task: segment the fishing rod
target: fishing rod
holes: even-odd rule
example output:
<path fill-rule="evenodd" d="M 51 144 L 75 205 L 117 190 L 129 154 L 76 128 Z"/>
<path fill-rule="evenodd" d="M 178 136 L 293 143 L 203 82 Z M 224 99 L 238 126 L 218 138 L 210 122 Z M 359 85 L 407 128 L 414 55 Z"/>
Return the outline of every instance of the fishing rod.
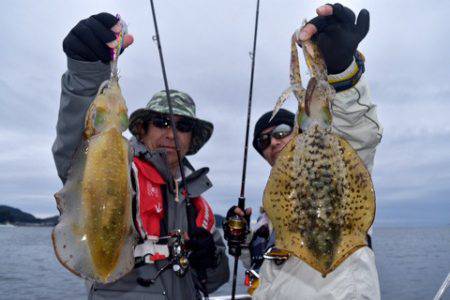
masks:
<path fill-rule="evenodd" d="M 174 123 L 172 101 L 170 94 L 164 60 L 157 22 L 155 9 L 153 0 L 150 0 L 151 7 L 153 20 L 155 31 L 155 35 L 154 40 L 156 40 L 159 54 L 165 88 L 166 96 L 168 101 L 170 121 L 172 130 L 174 137 L 175 146 L 182 183 L 184 190 L 183 194 L 185 195 L 186 206 L 188 223 L 188 233 L 191 233 L 195 226 L 195 215 L 194 208 L 189 198 L 188 186 L 187 186 L 184 169 L 182 165 L 179 143 L 177 135 L 177 131 Z M 206 270 L 197 270 L 198 278 L 202 286 L 202 291 L 205 297 L 208 298 L 208 294 L 205 286 L 207 279 L 206 274 Z"/>
<path fill-rule="evenodd" d="M 182 181 L 186 195 L 186 201 L 188 206 L 192 205 L 189 200 L 186 182 L 184 169 L 182 165 L 178 138 L 177 135 L 177 130 L 175 126 L 173 115 L 172 98 L 171 100 L 170 94 L 167 77 L 165 65 L 163 56 L 162 49 L 156 17 L 156 15 L 153 0 L 150 0 L 155 31 L 155 35 L 154 40 L 156 40 L 162 70 L 165 89 L 166 95 L 168 102 L 169 109 L 169 113 L 172 131 L 174 136 L 175 148 L 177 156 Z"/>
<path fill-rule="evenodd" d="M 260 0 L 257 0 L 253 45 L 253 49 L 251 53 L 251 61 L 252 59 L 251 70 L 250 83 L 247 113 L 246 127 L 245 140 L 244 153 L 242 173 L 241 188 L 238 202 L 238 206 L 243 212 L 245 209 L 245 192 L 246 174 L 247 164 L 248 148 L 249 134 L 251 115 L 251 111 L 253 90 L 254 74 L 256 51 L 257 34 L 258 30 L 259 8 Z M 241 253 L 241 247 L 239 242 L 234 245 L 230 245 L 229 249 L 229 253 L 234 256 L 234 262 L 232 288 L 232 299 L 235 300 L 236 287 L 237 269 L 238 265 L 239 257 Z M 241 230 L 247 230 L 246 228 L 248 220 L 240 218 L 239 220 L 234 220 L 233 222 L 236 229 Z"/>

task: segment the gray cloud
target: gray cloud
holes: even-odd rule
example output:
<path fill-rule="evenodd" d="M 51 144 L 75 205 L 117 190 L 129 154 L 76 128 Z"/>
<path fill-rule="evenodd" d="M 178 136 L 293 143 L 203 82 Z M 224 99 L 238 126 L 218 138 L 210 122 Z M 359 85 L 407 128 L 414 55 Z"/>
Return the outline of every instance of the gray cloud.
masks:
<path fill-rule="evenodd" d="M 157 50 L 152 38 L 154 32 L 148 3 L 123 1 L 72 1 L 7 2 L 0 24 L 5 29 L 0 64 L 0 179 L 1 202 L 41 215 L 57 214 L 52 195 L 61 185 L 55 171 L 50 148 L 55 136 L 55 127 L 58 109 L 60 77 L 65 68 L 65 58 L 61 45 L 63 38 L 78 20 L 101 11 L 120 12 L 135 37 L 135 44 L 125 51 L 119 62 L 122 87 L 130 112 L 145 105 L 153 93 L 162 89 L 163 85 Z M 448 119 L 450 93 L 449 80 L 449 29 L 446 18 L 447 3 L 412 1 L 407 3 L 386 1 L 341 1 L 357 10 L 366 7 L 371 13 L 371 30 L 360 48 L 367 57 L 367 77 L 372 89 L 372 98 L 378 105 L 379 118 L 384 126 L 384 137 L 377 153 L 374 176 L 379 206 L 388 208 L 380 210 L 380 221 L 394 216 L 389 213 L 413 200 L 415 209 L 426 209 L 431 194 L 441 206 L 448 204 L 448 180 L 450 176 L 450 123 Z M 244 130 L 250 71 L 249 53 L 252 43 L 255 1 L 222 1 L 169 1 L 156 1 L 164 53 L 171 87 L 187 91 L 197 102 L 199 116 L 214 122 L 215 132 L 211 140 L 192 160 L 196 166 L 209 165 L 215 186 L 207 195 L 217 212 L 223 213 L 239 196 L 244 139 Z M 279 94 L 288 84 L 289 38 L 302 19 L 313 17 L 317 2 L 286 1 L 262 1 L 257 53 L 252 126 L 262 113 L 272 108 Z M 258 207 L 270 168 L 250 147 L 246 190 L 249 205 Z M 285 107 L 295 110 L 295 102 L 291 99 Z"/>

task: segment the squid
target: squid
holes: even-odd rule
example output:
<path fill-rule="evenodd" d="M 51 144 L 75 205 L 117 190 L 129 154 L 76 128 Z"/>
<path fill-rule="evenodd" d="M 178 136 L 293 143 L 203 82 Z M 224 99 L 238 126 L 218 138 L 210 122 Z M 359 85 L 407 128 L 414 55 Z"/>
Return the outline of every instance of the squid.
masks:
<path fill-rule="evenodd" d="M 113 282 L 133 269 L 134 265 L 133 249 L 135 244 L 135 234 L 132 228 L 132 188 L 130 178 L 130 162 L 131 158 L 128 142 L 121 134 L 128 128 L 127 108 L 118 82 L 117 63 L 117 58 L 111 63 L 112 69 L 111 78 L 102 84 L 86 115 L 83 141 L 75 155 L 64 186 L 55 196 L 60 215 L 59 223 L 53 228 L 52 239 L 56 255 L 61 264 L 75 274 L 86 279 L 104 283 Z"/>
<path fill-rule="evenodd" d="M 327 69 L 318 45 L 313 40 L 300 41 L 298 31 L 293 34 L 291 41 L 290 87 L 277 100 L 273 116 L 292 92 L 299 103 L 293 137 L 280 153 L 272 169 L 264 191 L 263 206 L 273 225 L 276 238 L 275 246 L 297 257 L 325 276 L 334 270 L 347 258 L 358 249 L 367 245 L 366 235 L 374 220 L 375 212 L 375 194 L 370 174 L 359 156 L 347 141 L 332 131 L 332 117 L 330 105 L 336 93 L 327 80 Z M 302 85 L 297 45 L 301 46 L 311 76 L 305 90 Z"/>

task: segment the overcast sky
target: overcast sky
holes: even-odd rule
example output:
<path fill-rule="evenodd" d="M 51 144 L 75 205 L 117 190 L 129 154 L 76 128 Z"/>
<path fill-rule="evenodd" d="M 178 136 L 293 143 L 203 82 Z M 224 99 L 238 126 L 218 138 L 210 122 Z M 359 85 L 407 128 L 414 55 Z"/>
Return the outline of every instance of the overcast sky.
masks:
<path fill-rule="evenodd" d="M 359 48 L 366 56 L 366 76 L 371 88 L 372 99 L 378 106 L 379 119 L 384 127 L 384 137 L 377 151 L 373 176 L 377 197 L 377 224 L 411 224 L 450 223 L 450 84 L 450 41 L 450 27 L 447 20 L 450 3 L 443 1 L 341 1 L 356 11 L 366 7 L 371 12 L 371 29 Z M 122 89 L 130 112 L 145 105 L 152 94 L 164 88 L 156 45 L 152 40 L 154 32 L 149 1 L 8 1 L 3 3 L 4 12 L 0 21 L 2 32 L 0 62 L 0 204 L 10 205 L 39 216 L 53 215 L 57 213 L 53 195 L 62 185 L 57 176 L 51 152 L 59 104 L 60 78 L 66 67 L 65 55 L 62 50 L 62 40 L 71 28 L 81 19 L 102 11 L 120 14 L 129 24 L 129 31 L 135 36 L 135 42 L 119 59 Z M 223 214 L 229 206 L 235 204 L 239 195 L 250 71 L 250 62 L 256 1 L 244 0 L 159 0 L 155 1 L 170 87 L 188 92 L 196 101 L 198 115 L 215 123 L 215 132 L 208 144 L 191 160 L 196 167 L 209 166 L 214 188 L 206 194 L 215 211 Z M 322 1 L 261 0 L 259 33 L 257 46 L 252 125 L 261 114 L 271 109 L 281 91 L 288 85 L 290 36 L 304 18 L 312 18 Z M 246 193 L 248 204 L 255 208 L 260 206 L 263 189 L 270 170 L 264 160 L 251 147 L 249 154 Z M 285 107 L 295 110 L 295 103 L 292 99 Z"/>

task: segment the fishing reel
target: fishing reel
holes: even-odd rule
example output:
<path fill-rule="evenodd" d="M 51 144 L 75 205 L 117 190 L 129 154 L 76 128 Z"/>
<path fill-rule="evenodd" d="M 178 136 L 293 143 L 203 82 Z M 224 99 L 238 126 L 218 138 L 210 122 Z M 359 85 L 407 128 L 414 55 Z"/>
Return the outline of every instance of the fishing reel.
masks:
<path fill-rule="evenodd" d="M 188 257 L 189 252 L 186 246 L 185 240 L 182 231 L 178 229 L 169 233 L 168 247 L 169 249 L 171 260 L 172 269 L 176 274 L 177 276 L 182 277 L 185 275 L 189 267 L 189 262 L 187 257 Z"/>
<path fill-rule="evenodd" d="M 241 248 L 245 242 L 247 235 L 249 232 L 249 228 L 247 219 L 243 217 L 237 215 L 233 215 L 224 220 L 222 226 L 223 226 L 224 234 L 225 239 L 228 241 L 229 250 L 229 254 L 233 256 L 240 256 L 241 252 Z"/>

